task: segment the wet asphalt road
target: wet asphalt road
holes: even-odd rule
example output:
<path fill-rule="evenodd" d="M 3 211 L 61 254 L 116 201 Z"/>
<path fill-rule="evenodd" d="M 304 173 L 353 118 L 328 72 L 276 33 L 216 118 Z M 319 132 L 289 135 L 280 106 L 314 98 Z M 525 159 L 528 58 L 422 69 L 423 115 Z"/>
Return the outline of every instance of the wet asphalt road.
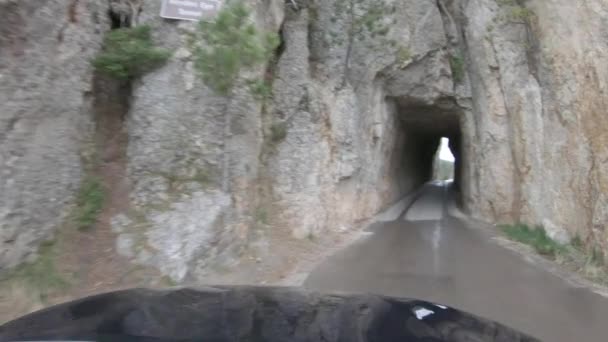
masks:
<path fill-rule="evenodd" d="M 447 305 L 494 320 L 546 341 L 572 342 L 577 341 L 608 342 L 608 299 L 586 289 L 575 287 L 558 277 L 526 261 L 520 256 L 490 241 L 490 235 L 469 223 L 446 215 L 447 190 L 444 185 L 430 184 L 425 186 L 420 196 L 400 219 L 387 223 L 378 223 L 370 227 L 371 234 L 325 261 L 306 280 L 305 287 L 314 290 L 344 292 L 363 292 L 421 299 Z"/>

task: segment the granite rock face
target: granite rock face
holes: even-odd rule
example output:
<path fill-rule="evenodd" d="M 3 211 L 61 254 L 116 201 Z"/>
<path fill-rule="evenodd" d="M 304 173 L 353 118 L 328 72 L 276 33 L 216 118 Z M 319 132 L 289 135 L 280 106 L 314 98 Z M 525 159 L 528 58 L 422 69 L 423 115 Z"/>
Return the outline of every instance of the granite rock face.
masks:
<path fill-rule="evenodd" d="M 400 341 L 449 341 L 520 342 L 537 340 L 501 325 L 454 309 L 421 301 L 377 296 L 326 295 L 285 288 L 219 287 L 195 289 L 186 288 L 167 291 L 131 290 L 100 295 L 53 307 L 21 318 L 0 327 L 1 340 L 111 339 L 118 341 L 192 341 L 196 340 L 215 341 L 361 341 L 379 342 Z"/>
<path fill-rule="evenodd" d="M 606 125 L 602 115 L 608 98 L 605 93 L 608 77 L 606 21 L 608 10 L 602 0 L 531 0 L 526 2 L 487 0 L 356 0 L 354 15 L 364 15 L 380 4 L 389 10 L 378 19 L 383 29 L 372 32 L 356 24 L 350 12 L 337 9 L 351 0 L 313 1 L 247 0 L 257 29 L 278 32 L 282 41 L 273 58 L 250 74 L 272 81 L 273 97 L 262 102 L 241 86 L 228 98 L 217 95 L 196 76 L 188 39 L 196 23 L 160 19 L 158 1 L 143 1 L 139 12 L 121 1 L 3 1 L 0 8 L 11 16 L 0 24 L 0 237 L 0 266 L 13 266 L 34 252 L 41 240 L 51 237 L 83 174 L 80 153 L 91 132 L 92 75 L 89 60 L 99 49 L 102 36 L 110 27 L 107 8 L 121 8 L 127 17 L 137 11 L 137 20 L 111 19 L 151 26 L 154 42 L 174 52 L 169 62 L 132 83 L 125 125 L 128 132 L 127 166 L 131 187 L 129 208 L 112 220 L 119 252 L 137 262 L 154 266 L 177 281 L 204 279 L 210 266 L 232 266 L 254 237 L 277 231 L 296 238 L 322 238 L 329 232 L 347 230 L 403 197 L 428 180 L 439 138 L 448 137 L 456 159 L 456 183 L 461 193 L 461 205 L 474 217 L 496 222 L 521 222 L 545 226 L 551 235 L 564 242 L 577 235 L 589 246 L 607 251 L 608 190 Z"/>
<path fill-rule="evenodd" d="M 463 124 L 464 178 L 469 184 L 463 187 L 465 204 L 473 215 L 491 221 L 518 221 L 541 225 L 545 222 L 553 235 L 564 241 L 577 234 L 589 244 L 605 250 L 606 244 L 605 220 L 606 204 L 602 194 L 605 182 L 601 156 L 606 154 L 603 130 L 604 121 L 597 118 L 605 106 L 607 98 L 605 93 L 608 70 L 605 66 L 606 34 L 602 24 L 608 16 L 606 4 L 593 0 L 574 3 L 565 1 L 529 1 L 525 9 L 515 3 L 478 0 L 450 2 L 461 33 L 461 48 L 465 55 L 473 105 Z"/>
<path fill-rule="evenodd" d="M 273 77 L 273 97 L 263 104 L 239 87 L 229 99 L 217 96 L 195 77 L 191 53 L 187 48 L 188 33 L 194 29 L 194 23 L 161 20 L 157 15 L 158 6 L 146 3 L 139 21 L 153 26 L 156 40 L 176 52 L 167 66 L 145 76 L 135 86 L 128 120 L 129 138 L 129 173 L 133 183 L 132 202 L 141 220 L 131 218 L 133 224 L 119 227 L 122 250 L 160 268 L 176 280 L 203 279 L 208 264 L 229 262 L 248 243 L 260 212 L 267 213 L 273 229 L 283 229 L 296 238 L 316 238 L 369 217 L 414 189 L 426 179 L 437 142 L 427 141 L 413 130 L 408 131 L 407 120 L 415 120 L 418 108 L 431 118 L 457 121 L 447 39 L 440 10 L 434 2 L 385 2 L 396 10 L 385 19 L 390 28 L 379 41 L 369 33 L 360 34 L 356 42 L 347 42 L 349 37 L 339 37 L 354 18 L 338 17 L 333 2 L 302 3 L 297 8 L 281 1 L 250 2 L 257 28 L 280 32 L 282 40 L 275 59 L 259 72 Z M 185 221 L 200 223 L 195 227 L 205 239 L 193 244 Z M 193 195 L 208 206 L 181 205 L 191 200 Z M 373 1 L 359 5 L 364 12 L 376 5 Z M 217 214 L 207 215 L 217 204 L 220 197 L 221 209 Z M 185 257 L 179 252 L 193 245 L 198 246 Z M 154 237 L 162 237 L 163 246 L 153 243 Z M 174 211 L 175 204 L 192 211 Z M 160 215 L 164 218 L 161 224 L 151 222 Z M 229 173 L 222 169 L 227 159 Z"/>
<path fill-rule="evenodd" d="M 159 39 L 176 51 L 170 64 L 143 79 L 135 89 L 130 121 L 129 167 L 135 183 L 133 200 L 144 209 L 151 204 L 184 202 L 170 193 L 224 193 L 231 201 L 224 209 L 214 249 L 203 243 L 197 258 L 200 267 L 212 260 L 228 259 L 247 244 L 259 207 L 271 213 L 271 225 L 300 238 L 324 236 L 324 232 L 351 227 L 353 223 L 369 217 L 418 187 L 430 174 L 432 157 L 440 137 L 449 137 L 457 162 L 457 183 L 462 194 L 461 204 L 471 215 L 488 221 L 545 224 L 552 235 L 564 243 L 577 233 L 588 243 L 605 249 L 606 204 L 602 196 L 602 160 L 606 150 L 599 115 L 604 107 L 606 70 L 602 63 L 606 48 L 602 23 L 607 17 L 603 3 L 591 0 L 575 4 L 562 1 L 520 3 L 494 0 L 384 1 L 391 10 L 384 18 L 389 28 L 380 38 L 364 31 L 350 41 L 351 18 L 336 11 L 336 1 L 298 2 L 298 8 L 278 2 L 252 2 L 258 27 L 281 32 L 282 44 L 265 72 L 273 78 L 273 100 L 260 104 L 241 91 L 228 101 L 214 95 L 193 76 L 191 57 L 182 38 L 193 25 L 159 20 L 155 8 L 141 20 L 151 22 Z M 362 14 L 379 2 L 363 1 L 357 5 Z M 231 168 L 228 176 L 220 170 L 226 154 Z M 191 182 L 203 173 L 210 182 Z M 187 245 L 187 235 L 182 240 L 172 239 L 179 245 Z M 228 123 L 230 139 L 221 137 Z M 552 20 L 569 13 L 567 21 Z M 200 278 L 204 273 L 190 272 L 191 277 Z M 227 108 L 231 122 L 220 112 Z M 198 269 L 188 260 L 189 270 Z"/>
<path fill-rule="evenodd" d="M 254 222 L 252 218 L 256 203 L 258 173 L 263 142 L 261 103 L 243 88 L 236 88 L 230 98 L 219 96 L 199 80 L 193 67 L 192 53 L 188 47 L 188 39 L 197 26 L 195 22 L 166 20 L 159 17 L 160 2 L 150 1 L 144 3 L 138 22 L 152 27 L 154 39 L 161 46 L 174 52 L 170 61 L 163 67 L 145 76 L 133 84 L 133 96 L 126 123 L 129 134 L 128 159 L 128 171 L 132 184 L 130 216 L 128 220 L 116 220 L 115 230 L 120 231 L 118 240 L 133 248 L 122 250 L 125 255 L 136 255 L 136 261 L 157 267 L 176 281 L 204 278 L 208 263 L 230 264 L 248 242 L 248 226 Z M 283 1 L 249 1 L 253 18 L 259 31 L 277 32 L 283 17 Z M 261 66 L 256 74 L 263 75 L 266 66 Z"/>
<path fill-rule="evenodd" d="M 107 14 L 108 4 L 105 0 L 81 1 L 49 0 L 2 0 L 0 10 L 4 18 L 0 23 L 0 270 L 14 266 L 29 256 L 33 256 L 42 241 L 52 238 L 56 227 L 60 224 L 75 191 L 79 186 L 82 173 L 81 157 L 92 132 L 92 105 L 93 73 L 90 60 L 100 49 L 103 36 L 110 26 Z"/>
<path fill-rule="evenodd" d="M 320 235 L 324 230 L 351 224 L 374 214 L 387 205 L 397 200 L 420 184 L 425 176 L 417 166 L 419 140 L 414 132 L 410 132 L 404 120 L 413 112 L 406 109 L 419 106 L 431 108 L 443 98 L 453 96 L 453 85 L 446 47 L 448 43 L 440 13 L 435 3 L 430 1 L 406 2 L 386 2 L 396 10 L 385 19 L 393 21 L 389 31 L 380 41 L 362 33 L 349 47 L 348 38 L 334 32 L 346 32 L 351 22 L 349 16 L 336 18 L 334 2 L 319 2 L 299 11 L 289 11 L 283 29 L 285 48 L 277 64 L 272 112 L 275 119 L 286 125 L 287 134 L 270 159 L 269 168 L 282 222 L 294 228 L 294 234 L 300 237 Z M 375 2 L 364 2 L 360 9 L 368 10 Z M 399 59 L 399 50 L 407 51 L 408 56 Z"/>

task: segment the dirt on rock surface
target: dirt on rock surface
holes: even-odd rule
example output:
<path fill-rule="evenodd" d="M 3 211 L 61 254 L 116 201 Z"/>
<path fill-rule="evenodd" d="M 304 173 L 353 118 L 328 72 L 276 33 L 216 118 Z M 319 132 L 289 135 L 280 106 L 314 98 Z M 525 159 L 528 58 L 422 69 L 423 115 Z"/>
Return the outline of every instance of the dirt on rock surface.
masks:
<path fill-rule="evenodd" d="M 91 226 L 81 227 L 74 223 L 75 217 L 82 208 L 74 208 L 57 234 L 54 240 L 49 242 L 47 250 L 39 253 L 38 259 L 19 268 L 0 283 L 0 323 L 39 308 L 72 299 L 109 291 L 141 286 L 157 287 L 163 284 L 163 279 L 158 271 L 133 264 L 116 252 L 116 236 L 111 227 L 111 218 L 129 208 L 129 181 L 126 173 L 128 136 L 123 126 L 129 99 L 121 94 L 128 94 L 122 85 L 109 82 L 98 78 L 96 82 L 97 91 L 94 105 L 96 118 L 95 141 L 91 142 L 90 151 L 83 152 L 83 160 L 86 168 L 83 184 L 88 180 L 100 185 L 103 198 L 101 209 L 95 215 L 96 220 Z"/>
<path fill-rule="evenodd" d="M 112 230 L 111 219 L 120 213 L 128 210 L 130 187 L 127 171 L 127 157 L 128 135 L 124 126 L 124 120 L 129 108 L 129 98 L 124 95 L 130 93 L 125 85 L 110 82 L 104 83 L 101 79 L 101 84 L 95 104 L 97 121 L 95 146 L 98 151 L 90 171 L 103 187 L 104 199 L 103 207 L 97 216 L 97 221 L 91 228 L 76 232 L 71 232 L 71 236 L 64 243 L 58 263 L 65 273 L 72 274 L 76 280 L 71 286 L 70 295 L 76 298 L 107 291 L 138 286 L 148 286 L 159 285 L 157 280 L 162 276 L 155 270 L 133 264 L 126 258 L 119 255 L 116 250 L 116 235 Z"/>
<path fill-rule="evenodd" d="M 59 266 L 57 271 L 66 281 L 67 287 L 43 294 L 11 282 L 0 285 L 0 324 L 48 306 L 96 294 L 131 288 L 167 288 L 177 285 L 200 287 L 206 285 L 223 285 L 298 286 L 302 284 L 314 267 L 331 255 L 356 240 L 361 234 L 355 231 L 333 235 L 322 241 L 306 241 L 276 236 L 270 238 L 268 243 L 279 247 L 262 253 L 260 248 L 253 248 L 244 254 L 234 267 L 222 270 L 216 269 L 209 272 L 208 280 L 203 283 L 190 283 L 176 284 L 153 269 L 131 263 L 128 259 L 118 255 L 115 250 L 115 236 L 107 224 L 105 228 L 100 221 L 95 230 L 87 232 L 74 232 L 61 244 L 62 252 L 56 260 Z"/>
<path fill-rule="evenodd" d="M 0 283 L 0 322 L 5 322 L 41 308 L 79 298 L 117 290 L 140 287 L 153 288 L 165 288 L 176 284 L 153 268 L 136 264 L 116 251 L 116 233 L 112 231 L 111 219 L 129 208 L 129 180 L 126 173 L 126 147 L 128 138 L 123 126 L 123 114 L 127 103 L 111 103 L 98 107 L 97 140 L 94 144 L 97 148 L 94 164 L 90 172 L 102 184 L 104 191 L 104 203 L 94 226 L 79 231 L 70 220 L 60 230 L 47 255 L 43 255 L 33 263 L 34 267 L 25 266 L 25 272 L 19 272 Z M 195 286 L 224 284 L 285 285 L 300 285 L 317 263 L 359 237 L 358 229 L 340 233 L 329 233 L 321 239 L 295 239 L 287 231 L 266 227 L 264 236 L 257 239 L 258 243 L 251 246 L 241 257 L 237 264 L 229 269 L 211 269 L 206 282 L 178 284 Z M 56 277 L 57 281 L 52 288 L 39 288 L 29 283 L 42 276 L 40 272 L 49 273 L 43 276 Z M 51 265 L 51 269 L 39 268 L 38 263 L 43 259 Z"/>

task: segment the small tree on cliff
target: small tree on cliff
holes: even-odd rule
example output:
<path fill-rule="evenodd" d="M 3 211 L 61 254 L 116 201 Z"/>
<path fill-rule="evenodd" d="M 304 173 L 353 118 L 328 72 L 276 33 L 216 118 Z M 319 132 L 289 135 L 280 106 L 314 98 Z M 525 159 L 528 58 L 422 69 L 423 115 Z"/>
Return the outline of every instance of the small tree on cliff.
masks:
<path fill-rule="evenodd" d="M 155 47 L 151 37 L 151 32 L 149 26 L 142 25 L 134 28 L 122 28 L 110 31 L 106 36 L 104 40 L 104 48 L 97 57 L 93 60 L 93 64 L 96 70 L 117 79 L 126 80 L 132 79 L 138 77 L 162 64 L 170 57 L 171 53 L 167 50 Z"/>
<path fill-rule="evenodd" d="M 274 51 L 278 45 L 279 41 L 278 35 L 273 32 L 259 32 L 250 18 L 250 12 L 242 1 L 230 1 L 219 13 L 214 21 L 201 21 L 195 36 L 193 51 L 194 53 L 195 67 L 205 84 L 221 95 L 228 96 L 239 80 L 244 80 L 249 86 L 257 83 L 255 78 L 245 79 L 241 76 L 243 71 L 252 70 L 267 63 L 273 55 Z M 253 93 L 257 92 L 254 86 L 250 87 Z"/>
<path fill-rule="evenodd" d="M 234 89 L 237 85 L 246 85 L 254 96 L 259 97 L 267 96 L 270 91 L 270 87 L 261 76 L 248 78 L 243 75 L 243 71 L 252 71 L 268 63 L 279 43 L 278 35 L 274 32 L 260 32 L 252 22 L 249 10 L 242 1 L 229 1 L 213 21 L 201 21 L 193 38 L 192 45 L 195 67 L 202 81 L 219 95 L 227 97 L 229 102 Z M 226 150 L 223 155 L 222 176 L 222 189 L 228 192 L 229 176 L 229 156 Z M 224 113 L 224 126 L 223 139 L 225 148 L 230 134 L 231 117 L 227 101 Z"/>

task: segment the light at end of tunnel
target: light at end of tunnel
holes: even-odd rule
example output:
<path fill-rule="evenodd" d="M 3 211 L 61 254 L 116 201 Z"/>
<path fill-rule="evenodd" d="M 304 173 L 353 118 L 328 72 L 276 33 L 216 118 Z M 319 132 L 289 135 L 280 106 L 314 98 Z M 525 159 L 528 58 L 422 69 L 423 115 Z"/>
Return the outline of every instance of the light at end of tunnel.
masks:
<path fill-rule="evenodd" d="M 441 142 L 440 149 L 439 158 L 446 161 L 455 162 L 455 158 L 451 152 L 449 148 L 449 139 L 447 138 L 441 138 Z"/>

